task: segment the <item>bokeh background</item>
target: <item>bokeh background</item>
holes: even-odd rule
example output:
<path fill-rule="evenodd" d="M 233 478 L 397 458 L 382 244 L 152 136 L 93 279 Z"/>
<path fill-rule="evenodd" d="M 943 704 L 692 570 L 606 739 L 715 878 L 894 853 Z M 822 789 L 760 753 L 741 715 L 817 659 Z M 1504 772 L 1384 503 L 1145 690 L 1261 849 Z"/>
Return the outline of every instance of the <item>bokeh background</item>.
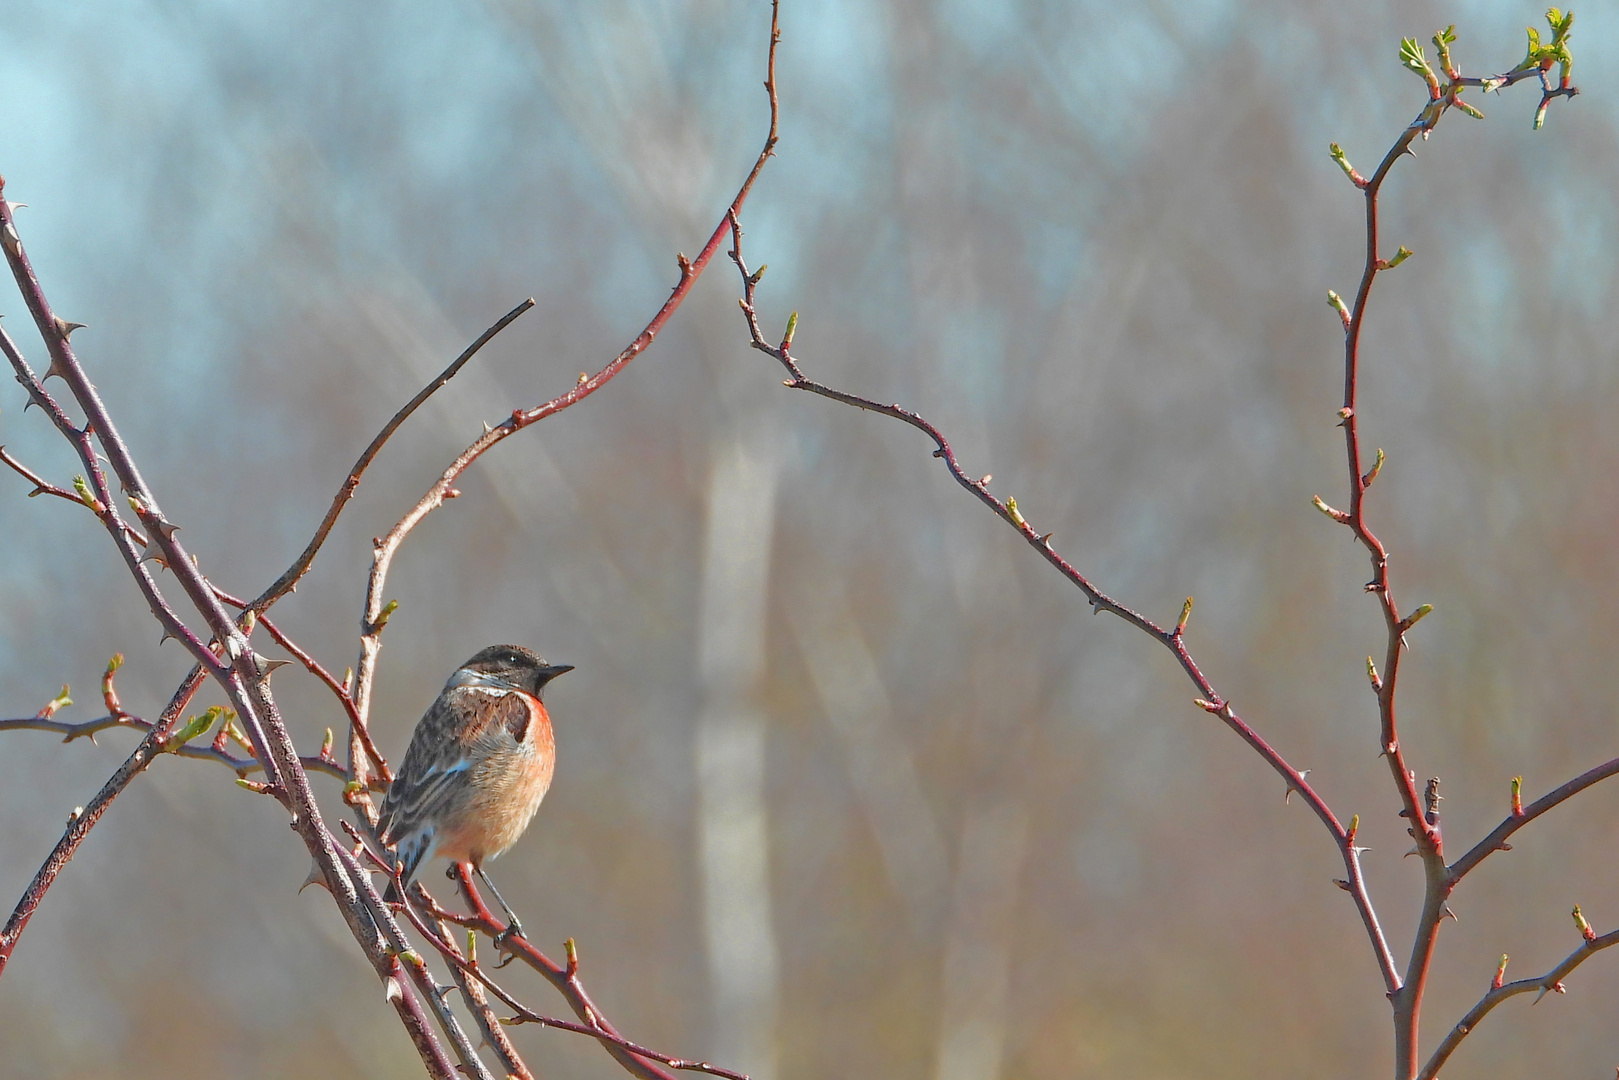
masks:
<path fill-rule="evenodd" d="M 551 687 L 561 766 L 534 829 L 493 869 L 537 941 L 579 940 L 589 987 L 621 1029 L 647 1044 L 777 1078 L 1375 1077 L 1391 1058 L 1383 990 L 1323 830 L 1249 751 L 1198 709 L 1167 654 L 1084 599 L 950 481 L 913 430 L 783 388 L 771 361 L 746 349 L 734 271 L 719 259 L 656 345 L 603 393 L 499 446 L 412 537 L 392 571 L 376 733 L 394 755 L 450 670 L 487 642 L 520 641 L 579 669 Z M 1161 620 L 1197 596 L 1189 640 L 1219 688 L 1364 831 L 1370 882 L 1403 958 L 1421 886 L 1378 753 L 1363 656 L 1383 649 L 1363 556 L 1309 502 L 1343 500 L 1340 333 L 1324 292 L 1352 290 L 1361 262 L 1361 201 L 1326 155 L 1334 139 L 1367 171 L 1424 101 L 1397 42 L 1456 22 L 1466 70 L 1502 71 L 1520 58 L 1531 2 L 787 2 L 781 22 L 782 142 L 745 213 L 766 327 L 801 312 L 795 351 L 815 378 L 921 410 L 1094 581 Z M 300 550 L 350 463 L 383 421 L 485 326 L 526 295 L 539 302 L 395 437 L 280 622 L 336 671 L 353 662 L 370 538 L 386 529 L 485 421 L 553 396 L 632 339 L 712 228 L 763 139 L 764 0 L 651 3 L 21 3 L 0 27 L 0 165 L 37 267 L 146 473 L 211 578 L 256 593 Z M 1578 98 L 1532 132 L 1533 88 L 1484 101 L 1486 123 L 1453 114 L 1386 188 L 1385 243 L 1418 255 L 1379 282 L 1366 340 L 1363 432 L 1390 455 L 1371 504 L 1404 604 L 1434 603 L 1402 679 L 1405 745 L 1421 777 L 1441 776 L 1452 852 L 1500 820 L 1516 773 L 1534 796 L 1619 751 L 1613 630 L 1619 490 L 1616 144 L 1619 14 L 1598 4 L 1577 9 Z M 163 760 L 114 806 L 49 896 L 0 984 L 0 1075 L 17 1078 L 411 1076 L 420 1066 L 327 899 L 297 890 L 308 861 L 279 810 L 209 763 Z M 28 715 L 69 681 L 89 718 L 99 669 L 120 650 L 124 702 L 153 714 L 182 673 L 99 529 L 0 474 L 0 715 Z M 1426 1009 L 1428 1047 L 1484 989 L 1502 951 L 1518 977 L 1547 969 L 1578 942 L 1567 911 L 1577 900 L 1602 931 L 1619 924 L 1619 785 L 1605 786 L 1531 827 L 1456 893 Z M 1503 1005 L 1455 1057 L 1448 1076 L 1599 1076 L 1619 1063 L 1619 959 L 1580 968 L 1564 997 Z M 95 747 L 22 732 L 0 738 L 0 897 L 6 908 L 133 739 L 112 731 Z M 8 378 L 0 387 L 0 442 L 60 483 L 78 466 Z M 572 1034 L 522 1029 L 517 1043 L 546 1077 L 615 1076 L 600 1049 Z M 311 750 L 340 713 L 309 679 L 289 669 L 276 684 L 296 736 Z M 546 1010 L 563 1006 L 537 978 L 508 979 Z M 19 297 L 0 304 L 35 360 Z"/>

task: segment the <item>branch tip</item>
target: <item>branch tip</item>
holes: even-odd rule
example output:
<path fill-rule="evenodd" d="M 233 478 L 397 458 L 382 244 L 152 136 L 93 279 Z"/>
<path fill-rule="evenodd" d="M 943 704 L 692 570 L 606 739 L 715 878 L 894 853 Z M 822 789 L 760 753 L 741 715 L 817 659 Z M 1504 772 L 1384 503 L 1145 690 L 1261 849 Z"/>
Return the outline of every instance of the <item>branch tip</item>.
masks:
<path fill-rule="evenodd" d="M 1382 448 L 1377 448 L 1374 464 L 1362 477 L 1362 489 L 1369 487 L 1379 474 L 1385 462 L 1385 454 Z"/>
<path fill-rule="evenodd" d="M 1598 936 L 1583 914 L 1580 905 L 1576 903 L 1573 908 L 1571 914 L 1574 922 L 1582 937 L 1587 943 L 1594 942 Z"/>
<path fill-rule="evenodd" d="M 1175 637 L 1183 634 L 1193 609 L 1194 600 L 1192 596 L 1188 596 L 1185 600 L 1174 631 Z M 1043 541 L 1049 538 L 1051 534 L 1047 534 Z"/>
<path fill-rule="evenodd" d="M 1350 517 L 1348 513 L 1333 508 L 1318 496 L 1313 496 L 1313 504 L 1317 510 L 1340 524 L 1348 524 Z"/>

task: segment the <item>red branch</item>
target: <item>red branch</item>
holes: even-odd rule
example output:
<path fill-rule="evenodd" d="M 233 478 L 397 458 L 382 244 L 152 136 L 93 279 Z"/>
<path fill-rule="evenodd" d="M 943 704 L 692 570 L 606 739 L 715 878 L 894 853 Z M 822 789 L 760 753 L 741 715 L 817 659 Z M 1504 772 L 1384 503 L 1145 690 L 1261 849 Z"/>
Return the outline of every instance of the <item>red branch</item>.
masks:
<path fill-rule="evenodd" d="M 1378 195 L 1392 165 L 1452 107 L 1461 107 L 1457 98 L 1463 86 L 1508 86 L 1538 72 L 1543 89 L 1537 124 L 1550 100 L 1579 93 L 1565 81 L 1554 89 L 1544 67 L 1510 73 L 1490 80 L 1463 78 L 1448 64 L 1448 50 L 1442 50 L 1450 83 L 1443 87 L 1429 71 L 1430 101 L 1414 123 L 1407 127 L 1369 181 L 1353 170 L 1335 145 L 1332 154 L 1366 198 L 1366 262 L 1352 313 L 1332 294 L 1343 320 L 1346 337 L 1344 405 L 1338 414 L 1345 433 L 1351 484 L 1350 511 L 1338 511 L 1317 500 L 1318 508 L 1349 528 L 1371 555 L 1374 578 L 1365 586 L 1380 602 L 1388 634 L 1382 675 L 1368 662 L 1368 671 L 1378 699 L 1382 747 L 1427 878 L 1424 903 L 1406 972 L 1399 973 L 1362 876 L 1354 823 L 1347 830 L 1304 777 L 1234 712 L 1194 662 L 1182 639 L 1192 600 L 1170 630 L 1103 593 L 1052 548 L 1050 533 L 1040 535 L 1010 498 L 1004 502 L 989 493 L 989 476 L 974 480 L 961 466 L 947 439 L 929 422 L 913 411 L 841 391 L 808 379 L 790 353 L 796 313 L 778 345 L 766 341 L 760 328 L 753 296 L 763 271 L 750 273 L 742 257 L 740 220 L 732 215 L 733 257 L 743 280 L 741 304 L 753 348 L 775 358 L 790 376 L 783 385 L 902 421 L 927 435 L 954 479 L 1023 537 L 1042 557 L 1085 594 L 1094 610 L 1115 614 L 1167 647 L 1199 691 L 1198 706 L 1217 716 L 1262 757 L 1311 808 L 1331 834 L 1348 874 L 1336 883 L 1350 893 L 1361 916 L 1393 1007 L 1398 1076 L 1416 1075 L 1417 1022 L 1439 924 L 1449 910 L 1445 902 L 1458 880 L 1525 822 L 1587 786 L 1619 770 L 1619 760 L 1592 770 L 1535 804 L 1534 813 L 1510 818 L 1451 869 L 1444 863 L 1437 778 L 1429 780 L 1426 799 L 1421 799 L 1398 738 L 1395 697 L 1405 632 L 1427 611 L 1420 609 L 1402 620 L 1392 595 L 1387 550 L 1364 519 L 1364 496 L 1383 462 L 1364 470 L 1356 411 L 1359 371 L 1359 343 L 1365 308 L 1375 276 L 1410 255 L 1384 261 L 1378 257 Z"/>

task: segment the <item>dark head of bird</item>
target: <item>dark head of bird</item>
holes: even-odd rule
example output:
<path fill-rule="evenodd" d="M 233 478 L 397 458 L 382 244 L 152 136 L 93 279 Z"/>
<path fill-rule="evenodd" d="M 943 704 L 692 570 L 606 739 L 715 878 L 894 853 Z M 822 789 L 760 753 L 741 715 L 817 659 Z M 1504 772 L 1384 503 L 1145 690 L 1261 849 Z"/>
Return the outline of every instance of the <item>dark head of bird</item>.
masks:
<path fill-rule="evenodd" d="M 474 682 L 484 685 L 501 686 L 524 691 L 539 698 L 542 688 L 553 678 L 573 669 L 572 665 L 550 665 L 534 651 L 515 645 L 493 645 L 482 650 L 462 665 L 450 682 L 464 685 Z"/>

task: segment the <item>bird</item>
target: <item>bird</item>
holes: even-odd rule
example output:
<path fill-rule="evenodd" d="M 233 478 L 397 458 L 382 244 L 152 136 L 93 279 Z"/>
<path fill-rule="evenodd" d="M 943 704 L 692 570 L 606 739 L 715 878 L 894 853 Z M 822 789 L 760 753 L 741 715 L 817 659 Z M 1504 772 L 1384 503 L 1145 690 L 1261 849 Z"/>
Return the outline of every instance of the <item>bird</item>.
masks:
<path fill-rule="evenodd" d="M 492 892 L 508 918 L 508 933 L 522 934 L 521 925 L 484 870 L 484 864 L 511 847 L 525 831 L 551 783 L 555 762 L 555 742 L 549 714 L 541 699 L 542 689 L 555 677 L 573 669 L 573 665 L 552 665 L 530 649 L 512 645 L 489 645 L 456 669 L 415 727 L 401 766 L 384 796 L 377 822 L 378 841 L 396 852 L 399 887 L 407 886 L 426 857 L 441 855 L 470 865 Z M 393 884 L 384 898 L 392 903 L 402 900 Z"/>

